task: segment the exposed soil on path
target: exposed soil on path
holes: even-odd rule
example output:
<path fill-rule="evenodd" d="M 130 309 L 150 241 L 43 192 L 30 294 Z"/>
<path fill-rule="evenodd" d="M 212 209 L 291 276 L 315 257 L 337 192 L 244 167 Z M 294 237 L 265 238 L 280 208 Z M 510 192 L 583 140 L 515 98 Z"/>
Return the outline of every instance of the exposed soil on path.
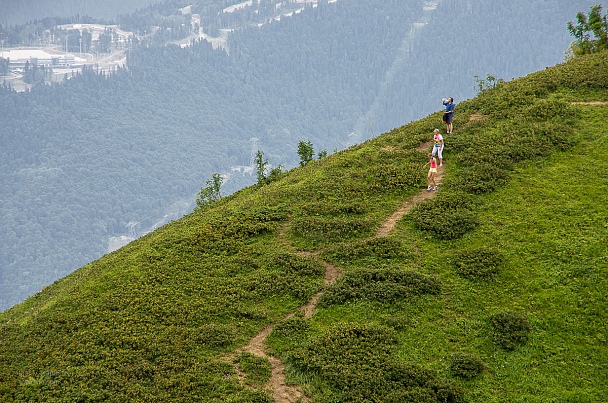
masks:
<path fill-rule="evenodd" d="M 586 102 L 571 102 L 571 104 L 576 105 L 595 105 L 599 106 L 604 105 L 608 105 L 608 101 L 588 101 Z"/>
<path fill-rule="evenodd" d="M 275 325 L 271 324 L 254 337 L 240 351 L 247 352 L 266 359 L 271 363 L 271 375 L 266 388 L 271 391 L 275 403 L 306 403 L 312 401 L 296 387 L 285 383 L 285 366 L 279 359 L 266 353 L 265 342 Z M 376 233 L 375 237 L 387 236 L 394 228 L 397 222 L 419 202 L 434 197 L 437 192 L 424 189 L 414 196 L 406 201 L 389 217 L 384 221 Z M 323 294 L 324 290 L 320 290 L 310 300 L 299 308 L 299 312 L 302 312 L 305 318 L 312 317 L 316 309 L 319 297 Z M 325 266 L 324 288 L 334 283 L 339 278 L 340 274 L 335 265 L 322 261 Z M 421 145 L 418 150 L 426 153 L 432 145 L 432 141 Z M 436 179 L 439 185 L 442 181 L 443 167 L 438 168 Z M 279 233 L 279 237 L 284 240 L 288 226 L 284 226 Z M 303 256 L 316 256 L 320 251 L 298 253 Z M 244 374 L 235 366 L 240 379 L 244 379 Z M 294 317 L 295 313 L 290 313 L 286 318 Z"/>
<path fill-rule="evenodd" d="M 271 363 L 271 375 L 266 387 L 272 391 L 273 397 L 275 403 L 292 403 L 299 402 L 301 403 L 310 402 L 310 399 L 304 395 L 297 387 L 286 384 L 285 377 L 285 366 L 279 359 L 266 353 L 265 346 L 265 340 L 274 328 L 274 324 L 267 327 L 250 341 L 242 350 L 266 359 Z M 305 318 L 311 318 L 316 308 L 319 297 L 323 294 L 323 289 L 314 295 L 308 302 L 298 309 L 302 312 Z M 337 279 L 339 274 L 336 268 L 331 264 L 324 262 L 326 270 L 325 269 L 324 285 L 325 287 L 334 283 Z M 295 312 L 286 316 L 286 319 L 294 316 Z M 313 253 L 302 253 L 305 255 L 310 255 Z"/>

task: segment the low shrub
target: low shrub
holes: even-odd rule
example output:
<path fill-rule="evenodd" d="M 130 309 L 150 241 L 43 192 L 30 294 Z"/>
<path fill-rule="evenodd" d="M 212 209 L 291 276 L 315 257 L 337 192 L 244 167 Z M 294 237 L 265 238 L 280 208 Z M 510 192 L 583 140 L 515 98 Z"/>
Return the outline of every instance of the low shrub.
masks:
<path fill-rule="evenodd" d="M 386 237 L 380 237 L 367 240 L 337 245 L 325 251 L 321 254 L 322 258 L 328 260 L 339 263 L 344 264 L 355 260 L 364 259 L 368 260 L 373 259 L 389 259 L 403 256 L 407 253 L 403 244 L 397 239 Z"/>
<path fill-rule="evenodd" d="M 239 366 L 241 370 L 245 373 L 245 382 L 250 385 L 259 387 L 265 385 L 270 378 L 271 374 L 272 366 L 268 359 L 260 357 L 248 352 L 243 352 L 235 361 Z"/>
<path fill-rule="evenodd" d="M 264 270 L 260 270 L 250 275 L 248 280 L 244 286 L 244 290 L 260 297 L 282 296 L 289 295 L 295 298 L 304 298 L 312 296 L 318 289 L 319 286 L 305 277 L 290 273 L 282 273 L 272 272 Z"/>
<path fill-rule="evenodd" d="M 436 374 L 417 366 L 396 362 L 393 350 L 398 343 L 395 330 L 381 326 L 351 323 L 339 323 L 331 326 L 322 333 L 315 336 L 288 356 L 288 360 L 296 371 L 300 371 L 316 378 L 315 384 L 320 385 L 327 401 L 354 402 L 451 402 L 458 403 L 463 401 L 463 392 L 449 384 L 437 379 Z"/>
<path fill-rule="evenodd" d="M 323 265 L 313 257 L 306 257 L 291 253 L 284 252 L 282 253 L 276 253 L 270 256 L 268 260 L 268 266 L 272 268 L 277 268 L 287 273 L 308 276 L 319 276 L 324 274 L 325 269 Z"/>
<path fill-rule="evenodd" d="M 342 200 L 331 198 L 325 198 L 318 201 L 308 203 L 302 206 L 300 210 L 300 215 L 311 216 L 327 216 L 352 215 L 363 214 L 367 212 L 369 208 L 367 204 L 361 201 Z"/>
<path fill-rule="evenodd" d="M 310 321 L 301 316 L 296 315 L 292 317 L 285 319 L 275 325 L 272 331 L 272 336 L 285 337 L 295 337 L 300 336 L 309 330 L 310 326 Z"/>
<path fill-rule="evenodd" d="M 459 208 L 451 209 L 449 200 L 448 202 L 439 199 L 437 200 L 428 200 L 421 203 L 412 209 L 410 216 L 417 228 L 421 230 L 430 232 L 440 239 L 448 240 L 458 238 L 471 231 L 478 225 L 478 220 L 475 214 L 466 208 Z"/>
<path fill-rule="evenodd" d="M 234 342 L 235 336 L 233 328 L 223 325 L 210 323 L 201 326 L 197 335 L 193 338 L 197 343 L 205 345 L 208 347 L 213 348 L 224 347 L 230 345 Z"/>
<path fill-rule="evenodd" d="M 508 171 L 490 163 L 482 161 L 475 165 L 461 170 L 458 177 L 454 183 L 456 187 L 466 192 L 477 194 L 485 193 L 489 193 L 493 191 L 497 188 L 507 183 L 509 178 L 509 173 Z"/>
<path fill-rule="evenodd" d="M 455 254 L 453 261 L 457 273 L 463 277 L 474 278 L 486 278 L 498 273 L 501 264 L 503 260 L 502 257 L 497 249 L 488 247 L 483 247 L 471 250 L 463 250 Z"/>
<path fill-rule="evenodd" d="M 441 287 L 438 278 L 411 271 L 405 271 L 390 269 L 359 269 L 347 273 L 324 293 L 319 300 L 319 306 L 336 305 L 358 300 L 376 301 L 385 304 L 399 302 L 413 296 L 428 294 L 434 295 L 440 293 Z"/>
<path fill-rule="evenodd" d="M 295 235 L 314 242 L 324 242 L 339 241 L 352 238 L 371 235 L 375 223 L 373 221 L 359 217 L 300 217 L 293 220 L 291 226 L 291 230 Z"/>
<path fill-rule="evenodd" d="M 484 368 L 484 364 L 480 358 L 474 355 L 462 353 L 454 353 L 451 358 L 450 367 L 452 375 L 461 378 L 470 379 L 475 377 L 482 372 Z"/>
<path fill-rule="evenodd" d="M 531 327 L 529 322 L 524 314 L 516 312 L 502 312 L 491 316 L 490 321 L 494 331 L 494 341 L 499 345 L 506 350 L 514 350 L 517 345 L 524 344 L 527 340 Z"/>

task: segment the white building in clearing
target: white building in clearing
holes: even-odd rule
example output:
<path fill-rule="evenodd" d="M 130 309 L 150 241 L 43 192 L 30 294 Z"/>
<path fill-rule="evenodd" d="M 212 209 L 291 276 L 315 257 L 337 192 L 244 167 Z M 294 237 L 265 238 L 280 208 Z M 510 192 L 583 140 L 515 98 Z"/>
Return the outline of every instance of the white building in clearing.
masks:
<path fill-rule="evenodd" d="M 23 69 L 28 61 L 32 65 L 51 67 L 75 67 L 81 65 L 85 62 L 85 59 L 79 58 L 71 54 L 53 54 L 41 49 L 4 49 L 1 56 L 5 59 L 9 59 L 9 69 Z"/>

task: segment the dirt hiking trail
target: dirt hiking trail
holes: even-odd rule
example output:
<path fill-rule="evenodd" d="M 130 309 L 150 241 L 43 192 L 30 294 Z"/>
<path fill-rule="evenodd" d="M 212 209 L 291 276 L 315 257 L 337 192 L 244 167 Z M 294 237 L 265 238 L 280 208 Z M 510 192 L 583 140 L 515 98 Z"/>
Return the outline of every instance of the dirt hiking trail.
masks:
<path fill-rule="evenodd" d="M 248 352 L 258 357 L 267 359 L 271 364 L 271 375 L 266 387 L 272 394 L 275 403 L 308 403 L 312 400 L 306 396 L 295 386 L 287 385 L 285 381 L 285 366 L 278 358 L 267 354 L 265 346 L 266 339 L 272 331 L 276 324 L 271 324 L 254 337 L 237 353 Z M 381 224 L 374 237 L 383 237 L 388 235 L 394 228 L 397 222 L 416 205 L 424 200 L 434 197 L 437 192 L 424 189 L 408 199 L 390 216 Z M 328 262 L 322 261 L 325 266 L 324 286 L 322 290 L 318 292 L 306 303 L 297 310 L 307 318 L 312 317 L 316 309 L 319 297 L 323 294 L 324 289 L 336 282 L 340 275 L 336 267 Z M 419 146 L 417 150 L 427 152 L 432 147 L 432 140 Z M 443 173 L 443 167 L 438 167 L 436 178 L 437 183 L 441 184 Z M 303 256 L 317 256 L 320 251 L 298 253 Z M 244 373 L 235 365 L 239 379 L 244 379 Z M 279 237 L 285 239 L 286 227 L 279 232 Z M 287 314 L 286 319 L 293 317 L 296 313 Z"/>

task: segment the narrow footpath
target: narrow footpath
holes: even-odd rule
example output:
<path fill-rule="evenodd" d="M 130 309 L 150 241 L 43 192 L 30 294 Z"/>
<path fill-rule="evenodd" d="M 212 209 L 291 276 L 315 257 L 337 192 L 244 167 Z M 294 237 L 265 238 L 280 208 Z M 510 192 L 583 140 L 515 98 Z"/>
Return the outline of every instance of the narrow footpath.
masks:
<path fill-rule="evenodd" d="M 306 396 L 295 386 L 287 385 L 285 381 L 284 364 L 276 357 L 266 354 L 265 340 L 272 331 L 275 325 L 271 324 L 254 337 L 240 350 L 268 360 L 272 365 L 271 375 L 266 388 L 272 391 L 273 398 L 275 403 L 305 403 L 312 401 Z M 397 222 L 417 204 L 424 200 L 434 197 L 437 192 L 424 189 L 404 202 L 396 211 L 383 222 L 374 237 L 381 237 L 388 236 L 395 226 Z M 340 274 L 334 265 L 327 262 L 321 261 L 325 266 L 324 289 L 334 283 L 339 278 Z M 305 304 L 298 309 L 302 312 L 305 318 L 310 318 L 315 312 L 318 300 L 324 291 L 322 290 L 317 293 Z M 428 142 L 421 145 L 417 150 L 425 152 L 430 149 L 432 142 Z M 313 252 L 298 252 L 303 256 L 317 256 L 320 251 Z M 436 180 L 440 184 L 442 179 L 443 169 L 439 168 L 437 173 Z M 235 367 L 242 380 L 243 376 L 238 367 Z M 290 313 L 286 318 L 294 317 L 295 313 Z M 284 235 L 283 231 L 280 236 Z"/>

